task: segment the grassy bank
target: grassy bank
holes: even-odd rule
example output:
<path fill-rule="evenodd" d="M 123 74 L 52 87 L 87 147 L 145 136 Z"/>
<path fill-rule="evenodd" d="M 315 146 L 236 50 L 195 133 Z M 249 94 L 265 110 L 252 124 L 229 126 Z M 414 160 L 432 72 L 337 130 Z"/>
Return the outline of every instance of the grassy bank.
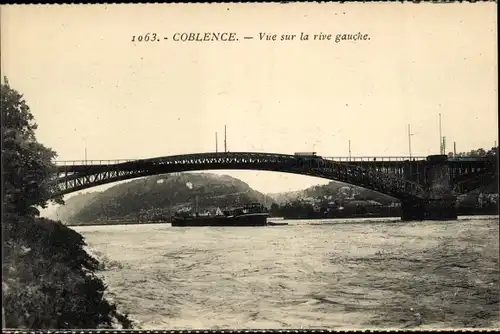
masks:
<path fill-rule="evenodd" d="M 2 287 L 5 318 L 5 327 L 10 328 L 42 329 L 53 328 L 131 328 L 131 323 L 127 316 L 118 312 L 115 305 L 108 302 L 104 297 L 106 287 L 103 281 L 94 274 L 102 265 L 84 250 L 85 242 L 81 235 L 58 222 L 42 218 L 20 217 L 17 220 L 3 221 L 3 248 Z"/>

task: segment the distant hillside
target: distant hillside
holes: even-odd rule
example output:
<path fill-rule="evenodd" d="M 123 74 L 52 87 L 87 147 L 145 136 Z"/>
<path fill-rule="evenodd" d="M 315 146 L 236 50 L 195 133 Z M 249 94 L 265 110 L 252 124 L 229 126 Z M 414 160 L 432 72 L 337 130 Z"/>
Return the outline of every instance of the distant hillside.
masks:
<path fill-rule="evenodd" d="M 280 193 L 274 193 L 266 194 L 275 201 L 277 205 L 282 205 L 288 202 L 296 200 L 304 190 L 299 190 L 295 191 L 292 191 Z"/>
<path fill-rule="evenodd" d="M 270 198 L 252 189 L 245 183 L 230 176 L 205 173 L 184 173 L 173 175 L 159 175 L 144 178 L 117 185 L 102 192 L 87 194 L 81 194 L 69 199 L 65 205 L 55 212 L 61 220 L 69 224 L 121 219 L 142 221 L 167 217 L 172 213 L 179 210 L 188 211 L 194 211 L 197 202 L 199 212 L 213 210 L 218 207 L 223 208 L 233 207 L 254 202 L 259 202 L 270 206 L 274 201 Z"/>
<path fill-rule="evenodd" d="M 281 205 L 292 202 L 298 201 L 321 202 L 338 201 L 367 200 L 372 200 L 380 203 L 386 205 L 397 202 L 394 198 L 371 190 L 350 185 L 335 181 L 332 181 L 326 185 L 315 186 L 302 190 L 277 194 L 270 194 L 269 196 L 273 198 L 277 204 Z"/>
<path fill-rule="evenodd" d="M 279 205 L 284 205 L 288 203 L 299 202 L 305 202 L 314 203 L 318 205 L 323 206 L 333 202 L 345 204 L 354 201 L 374 201 L 384 205 L 390 205 L 399 201 L 394 198 L 375 191 L 335 181 L 332 181 L 326 185 L 313 186 L 302 190 L 273 194 L 267 194 Z M 493 183 L 479 187 L 465 195 L 459 196 L 459 202 L 466 201 L 477 201 L 478 196 L 482 193 L 485 194 L 498 194 L 498 180 L 496 179 Z"/>
<path fill-rule="evenodd" d="M 79 212 L 87 205 L 88 205 L 101 193 L 97 192 L 91 192 L 89 193 L 80 193 L 66 200 L 65 201 L 65 205 L 59 207 L 53 212 L 47 213 L 47 218 L 58 220 L 64 222 L 68 221 Z"/>

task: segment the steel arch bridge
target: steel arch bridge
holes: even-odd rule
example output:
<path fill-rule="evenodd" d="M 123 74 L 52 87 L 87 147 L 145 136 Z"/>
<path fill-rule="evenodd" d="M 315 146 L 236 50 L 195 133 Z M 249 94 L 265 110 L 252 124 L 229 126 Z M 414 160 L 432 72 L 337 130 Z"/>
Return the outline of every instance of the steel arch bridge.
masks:
<path fill-rule="evenodd" d="M 319 158 L 306 158 L 292 155 L 268 153 L 230 152 L 226 153 L 202 153 L 170 156 L 96 165 L 57 165 L 57 174 L 51 182 L 52 193 L 53 197 L 96 186 L 119 181 L 152 175 L 203 170 L 249 170 L 272 171 L 312 176 L 348 183 L 377 191 L 397 198 L 414 197 L 423 197 L 425 191 L 418 183 L 405 180 L 395 175 L 346 163 Z"/>
<path fill-rule="evenodd" d="M 304 157 L 293 155 L 269 153 L 239 152 L 223 152 L 221 153 L 201 153 L 160 157 L 147 159 L 112 161 L 87 164 L 63 163 L 56 163 L 57 169 L 55 176 L 50 181 L 51 193 L 54 197 L 97 186 L 120 181 L 153 175 L 204 170 L 253 170 L 281 172 L 318 177 L 350 184 L 373 190 L 402 200 L 425 199 L 426 191 L 420 183 L 408 180 L 402 175 L 404 161 L 346 161 L 332 160 L 319 157 Z M 465 184 L 471 180 L 470 173 L 460 183 Z M 484 177 L 484 173 L 477 174 Z"/>

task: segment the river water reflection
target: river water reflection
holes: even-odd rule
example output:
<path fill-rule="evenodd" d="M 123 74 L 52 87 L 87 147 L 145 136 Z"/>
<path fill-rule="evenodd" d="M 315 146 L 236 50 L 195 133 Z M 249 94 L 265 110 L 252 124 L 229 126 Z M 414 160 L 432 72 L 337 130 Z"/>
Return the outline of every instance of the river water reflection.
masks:
<path fill-rule="evenodd" d="M 176 228 L 166 224 L 144 225 L 84 226 L 72 227 L 86 238 L 90 251 L 107 266 L 101 274 L 109 285 L 109 296 L 136 321 L 136 327 L 144 329 L 205 328 L 392 328 L 415 327 L 421 322 L 420 328 L 477 327 L 499 326 L 499 217 L 460 217 L 459 222 L 402 222 L 398 219 L 363 219 L 291 221 L 289 226 L 217 228 L 204 227 Z"/>

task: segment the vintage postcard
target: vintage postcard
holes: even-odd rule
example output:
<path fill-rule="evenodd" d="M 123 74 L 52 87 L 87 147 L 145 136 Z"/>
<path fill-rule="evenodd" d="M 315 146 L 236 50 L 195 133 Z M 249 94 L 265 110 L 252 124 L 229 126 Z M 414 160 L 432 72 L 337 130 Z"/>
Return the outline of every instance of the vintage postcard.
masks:
<path fill-rule="evenodd" d="M 351 3 L 266 3 L 55 5 L 1 5 L 2 213 L 2 318 L 4 330 L 58 329 L 215 330 L 253 329 L 286 330 L 499 328 L 498 104 L 497 3 Z"/>

